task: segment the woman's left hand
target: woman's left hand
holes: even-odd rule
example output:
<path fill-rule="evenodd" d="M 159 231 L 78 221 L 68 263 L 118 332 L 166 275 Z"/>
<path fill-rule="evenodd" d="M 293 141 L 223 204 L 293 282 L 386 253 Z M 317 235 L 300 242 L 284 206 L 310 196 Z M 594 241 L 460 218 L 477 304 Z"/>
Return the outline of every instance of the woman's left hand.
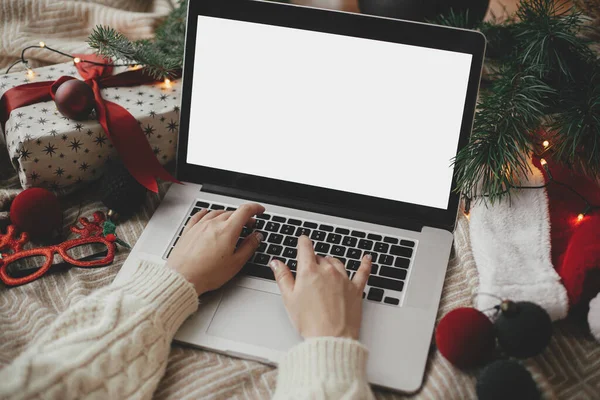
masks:
<path fill-rule="evenodd" d="M 254 203 L 241 205 L 236 211 L 215 211 L 203 210 L 194 215 L 187 224 L 181 238 L 173 250 L 167 262 L 167 267 L 178 272 L 194 285 L 198 295 L 217 289 L 235 276 L 254 253 L 260 243 L 264 239 L 260 233 L 253 233 L 246 237 L 236 250 L 236 243 L 244 226 L 252 227 L 255 223 L 254 216 L 261 214 L 266 210 L 263 206 Z"/>

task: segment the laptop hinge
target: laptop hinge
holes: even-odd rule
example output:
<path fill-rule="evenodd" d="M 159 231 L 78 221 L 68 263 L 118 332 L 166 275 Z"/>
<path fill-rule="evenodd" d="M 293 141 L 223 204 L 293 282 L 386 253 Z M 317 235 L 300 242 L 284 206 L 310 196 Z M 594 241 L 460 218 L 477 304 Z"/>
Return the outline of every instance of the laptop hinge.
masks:
<path fill-rule="evenodd" d="M 292 197 L 286 197 L 278 194 L 277 196 L 253 192 L 234 188 L 208 184 L 203 184 L 201 191 L 209 193 L 239 198 L 251 201 L 270 203 L 275 205 L 297 209 L 334 216 L 399 228 L 418 232 L 422 231 L 424 225 L 418 221 L 390 216 L 376 215 L 357 210 L 344 208 L 324 203 L 314 202 L 309 203 L 304 200 L 297 199 Z"/>

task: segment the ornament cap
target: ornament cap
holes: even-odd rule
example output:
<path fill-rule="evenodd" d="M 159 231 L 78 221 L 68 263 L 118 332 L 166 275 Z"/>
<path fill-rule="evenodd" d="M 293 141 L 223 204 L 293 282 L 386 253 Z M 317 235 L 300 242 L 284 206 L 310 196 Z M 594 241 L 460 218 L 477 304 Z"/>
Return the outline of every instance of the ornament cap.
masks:
<path fill-rule="evenodd" d="M 119 214 L 115 211 L 113 209 L 109 209 L 107 213 L 108 219 L 114 222 L 118 221 L 119 217 Z"/>
<path fill-rule="evenodd" d="M 518 311 L 518 307 L 516 303 L 510 300 L 504 300 L 500 305 L 501 310 L 504 315 L 509 316 L 515 315 Z"/>

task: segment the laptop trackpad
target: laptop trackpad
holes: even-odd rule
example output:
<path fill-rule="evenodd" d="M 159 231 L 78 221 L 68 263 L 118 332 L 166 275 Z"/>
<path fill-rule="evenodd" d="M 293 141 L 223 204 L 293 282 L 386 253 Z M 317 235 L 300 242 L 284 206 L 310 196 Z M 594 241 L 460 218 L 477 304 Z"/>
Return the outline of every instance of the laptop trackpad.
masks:
<path fill-rule="evenodd" d="M 279 295 L 259 291 L 238 286 L 227 288 L 223 294 L 222 299 L 206 334 L 217 336 L 236 341 L 282 351 L 286 351 L 294 345 L 300 342 L 301 338 L 292 325 Z"/>

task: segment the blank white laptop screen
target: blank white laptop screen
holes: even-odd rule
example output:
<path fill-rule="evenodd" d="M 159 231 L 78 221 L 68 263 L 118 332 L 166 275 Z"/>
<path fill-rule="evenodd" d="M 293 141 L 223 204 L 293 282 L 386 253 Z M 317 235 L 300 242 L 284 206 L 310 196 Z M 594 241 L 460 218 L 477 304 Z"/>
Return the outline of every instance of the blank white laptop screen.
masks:
<path fill-rule="evenodd" d="M 447 209 L 453 172 L 451 165 L 458 143 L 472 57 L 468 54 L 233 20 L 199 16 L 198 21 L 189 131 L 187 162 L 193 164 L 443 209 Z"/>

